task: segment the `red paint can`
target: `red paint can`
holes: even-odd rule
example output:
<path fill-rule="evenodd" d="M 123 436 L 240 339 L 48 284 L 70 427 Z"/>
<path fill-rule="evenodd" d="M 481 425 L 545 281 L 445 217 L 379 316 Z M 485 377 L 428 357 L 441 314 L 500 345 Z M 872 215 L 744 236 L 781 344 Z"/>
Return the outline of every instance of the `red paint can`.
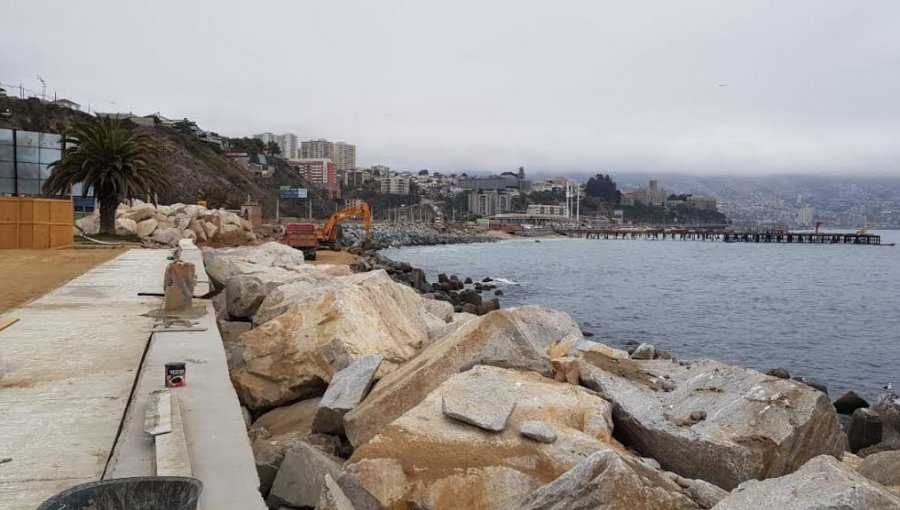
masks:
<path fill-rule="evenodd" d="M 171 363 L 166 363 L 165 368 L 165 386 L 170 388 L 177 387 L 181 387 L 186 385 L 186 364 L 182 362 L 175 362 Z"/>

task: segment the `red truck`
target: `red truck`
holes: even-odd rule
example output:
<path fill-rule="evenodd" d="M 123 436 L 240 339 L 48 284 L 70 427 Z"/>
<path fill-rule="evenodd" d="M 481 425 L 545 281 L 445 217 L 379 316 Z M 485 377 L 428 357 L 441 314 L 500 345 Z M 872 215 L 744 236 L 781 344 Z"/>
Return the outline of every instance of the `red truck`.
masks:
<path fill-rule="evenodd" d="M 308 260 L 316 260 L 316 251 L 318 247 L 318 242 L 314 224 L 310 223 L 290 223 L 286 225 L 286 230 L 284 244 L 300 250 L 304 253 L 304 258 Z"/>

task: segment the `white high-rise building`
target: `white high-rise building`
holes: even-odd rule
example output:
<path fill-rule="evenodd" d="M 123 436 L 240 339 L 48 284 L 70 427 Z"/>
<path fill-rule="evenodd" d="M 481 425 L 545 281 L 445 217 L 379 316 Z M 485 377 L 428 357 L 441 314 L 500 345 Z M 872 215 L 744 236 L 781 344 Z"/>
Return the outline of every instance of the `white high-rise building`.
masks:
<path fill-rule="evenodd" d="M 267 144 L 274 141 L 279 147 L 282 158 L 293 159 L 298 158 L 299 155 L 298 136 L 292 133 L 285 133 L 280 135 L 276 135 L 270 132 L 253 135 L 253 138 L 260 139 L 263 143 Z"/>
<path fill-rule="evenodd" d="M 300 145 L 300 158 L 326 158 L 332 160 L 336 165 L 338 174 L 342 183 L 346 185 L 348 173 L 356 169 L 356 149 L 355 145 L 342 142 L 333 142 L 323 139 L 303 141 Z"/>

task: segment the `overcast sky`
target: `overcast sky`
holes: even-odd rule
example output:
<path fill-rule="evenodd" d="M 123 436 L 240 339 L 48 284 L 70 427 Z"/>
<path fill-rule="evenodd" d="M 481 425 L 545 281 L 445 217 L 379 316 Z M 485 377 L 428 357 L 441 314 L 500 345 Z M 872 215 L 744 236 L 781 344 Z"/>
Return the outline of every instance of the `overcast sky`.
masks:
<path fill-rule="evenodd" d="M 838 172 L 900 174 L 900 1 L 794 0 L 522 1 L 186 1 L 0 1 L 0 81 L 39 90 L 38 73 L 47 81 L 47 89 L 100 111 L 161 112 L 164 116 L 195 119 L 202 127 L 233 137 L 268 131 L 356 143 L 359 165 L 385 164 L 401 169 L 505 171 L 525 164 L 527 171 L 551 174 L 646 171 L 707 174 L 822 173 Z"/>

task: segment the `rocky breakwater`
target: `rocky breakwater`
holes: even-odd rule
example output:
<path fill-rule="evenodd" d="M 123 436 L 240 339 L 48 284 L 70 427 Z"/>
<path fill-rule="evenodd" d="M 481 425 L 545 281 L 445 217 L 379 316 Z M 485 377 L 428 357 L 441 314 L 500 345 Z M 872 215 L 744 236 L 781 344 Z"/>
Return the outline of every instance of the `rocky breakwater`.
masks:
<path fill-rule="evenodd" d="M 352 274 L 347 268 L 306 266 L 298 255 L 274 244 L 233 250 L 207 250 L 204 254 L 211 280 L 224 291 L 215 300 L 235 388 L 247 411 L 249 436 L 256 457 L 261 491 L 270 508 L 369 509 L 380 508 L 571 509 L 718 509 L 799 508 L 894 509 L 899 507 L 894 451 L 886 449 L 862 459 L 850 453 L 834 407 L 822 393 L 802 383 L 708 360 L 678 361 L 647 346 L 633 354 L 586 340 L 568 314 L 534 305 L 493 311 L 480 316 L 454 312 L 450 303 L 425 297 L 381 270 Z M 875 411 L 893 431 L 897 399 L 885 399 Z"/>
<path fill-rule="evenodd" d="M 156 205 L 135 200 L 121 204 L 116 208 L 115 235 L 136 237 L 150 247 L 160 246 L 175 247 L 181 239 L 190 239 L 201 245 L 208 243 L 229 245 L 233 244 L 240 245 L 254 242 L 256 238 L 250 222 L 231 212 L 220 209 L 208 209 L 202 206 L 191 204 Z M 99 209 L 92 214 L 76 221 L 76 233 L 81 232 L 87 235 L 98 234 L 100 227 Z"/>
<path fill-rule="evenodd" d="M 393 281 L 408 286 L 425 297 L 450 303 L 453 307 L 454 312 L 481 315 L 500 309 L 501 304 L 498 296 L 502 296 L 502 290 L 498 290 L 489 277 L 476 282 L 470 277 L 461 278 L 456 275 L 439 274 L 437 282 L 429 283 L 423 270 L 412 266 L 408 263 L 394 261 L 381 255 L 377 251 L 369 250 L 359 255 L 359 259 L 350 266 L 355 272 L 385 271 Z"/>
<path fill-rule="evenodd" d="M 371 231 L 371 248 L 376 249 L 403 246 L 459 244 L 483 242 L 492 242 L 497 240 L 480 230 L 461 228 L 438 227 L 416 224 L 374 224 Z M 365 238 L 365 231 L 361 225 L 341 225 L 341 242 L 343 246 L 359 246 Z"/>

